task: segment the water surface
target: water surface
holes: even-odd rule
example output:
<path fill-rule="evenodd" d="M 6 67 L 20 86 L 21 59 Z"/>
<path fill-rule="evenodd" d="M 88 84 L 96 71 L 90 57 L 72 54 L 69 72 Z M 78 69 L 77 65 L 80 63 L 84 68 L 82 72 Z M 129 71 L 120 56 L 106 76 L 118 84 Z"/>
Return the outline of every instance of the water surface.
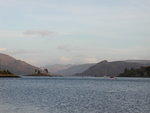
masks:
<path fill-rule="evenodd" d="M 146 78 L 119 78 L 115 79 L 103 78 L 63 78 L 60 77 L 56 78 L 0 78 L 0 113 L 150 113 L 150 79 Z"/>

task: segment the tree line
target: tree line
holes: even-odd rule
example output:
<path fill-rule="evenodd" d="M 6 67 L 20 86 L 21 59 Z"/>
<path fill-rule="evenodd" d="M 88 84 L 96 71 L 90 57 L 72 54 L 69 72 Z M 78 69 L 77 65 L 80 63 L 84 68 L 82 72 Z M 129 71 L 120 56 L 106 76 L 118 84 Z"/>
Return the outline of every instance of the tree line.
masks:
<path fill-rule="evenodd" d="M 8 70 L 0 70 L 0 74 L 13 74 Z"/>
<path fill-rule="evenodd" d="M 150 77 L 150 66 L 146 66 L 148 67 L 141 67 L 136 69 L 130 68 L 132 69 L 128 69 L 126 68 L 123 73 L 120 74 L 119 77 Z"/>
<path fill-rule="evenodd" d="M 43 73 L 43 72 L 48 74 L 49 73 L 48 69 L 40 70 L 39 69 L 35 69 L 35 74 L 39 74 Z"/>

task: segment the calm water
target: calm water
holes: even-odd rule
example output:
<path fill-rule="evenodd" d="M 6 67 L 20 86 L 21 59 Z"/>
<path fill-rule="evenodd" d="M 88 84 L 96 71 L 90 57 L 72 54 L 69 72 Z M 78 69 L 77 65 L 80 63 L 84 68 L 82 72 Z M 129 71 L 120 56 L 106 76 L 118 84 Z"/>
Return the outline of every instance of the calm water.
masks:
<path fill-rule="evenodd" d="M 22 78 L 16 79 L 0 78 L 0 113 L 150 113 L 150 79 L 130 78 L 121 78 L 114 80 L 106 78 L 48 78 Z"/>

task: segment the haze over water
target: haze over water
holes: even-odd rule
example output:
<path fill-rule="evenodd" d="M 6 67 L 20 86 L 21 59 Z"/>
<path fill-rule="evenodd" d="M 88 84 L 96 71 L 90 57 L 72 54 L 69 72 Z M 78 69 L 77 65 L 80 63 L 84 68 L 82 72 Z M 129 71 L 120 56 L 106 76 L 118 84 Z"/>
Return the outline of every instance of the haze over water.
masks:
<path fill-rule="evenodd" d="M 58 77 L 60 78 L 55 78 L 21 78 L 17 79 L 7 78 L 0 78 L 0 113 L 150 113 L 150 79 L 138 78 L 119 78 L 115 79 L 103 78 L 64 78 Z"/>

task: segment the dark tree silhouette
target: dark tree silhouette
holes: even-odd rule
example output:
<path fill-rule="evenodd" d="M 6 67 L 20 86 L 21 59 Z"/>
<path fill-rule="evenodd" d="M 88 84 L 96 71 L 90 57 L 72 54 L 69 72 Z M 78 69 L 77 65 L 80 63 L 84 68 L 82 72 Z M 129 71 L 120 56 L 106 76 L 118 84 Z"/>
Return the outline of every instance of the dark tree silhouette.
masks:
<path fill-rule="evenodd" d="M 39 74 L 41 74 L 41 71 L 39 70 L 36 72 Z"/>
<path fill-rule="evenodd" d="M 48 69 L 45 69 L 44 70 L 47 74 L 48 72 L 49 74 Z"/>
<path fill-rule="evenodd" d="M 137 69 L 130 68 L 132 69 L 125 69 L 124 72 L 119 75 L 121 77 L 150 77 L 150 66 L 146 67 L 142 67 Z"/>
<path fill-rule="evenodd" d="M 39 72 L 37 71 L 39 70 L 35 69 L 35 73 Z"/>

